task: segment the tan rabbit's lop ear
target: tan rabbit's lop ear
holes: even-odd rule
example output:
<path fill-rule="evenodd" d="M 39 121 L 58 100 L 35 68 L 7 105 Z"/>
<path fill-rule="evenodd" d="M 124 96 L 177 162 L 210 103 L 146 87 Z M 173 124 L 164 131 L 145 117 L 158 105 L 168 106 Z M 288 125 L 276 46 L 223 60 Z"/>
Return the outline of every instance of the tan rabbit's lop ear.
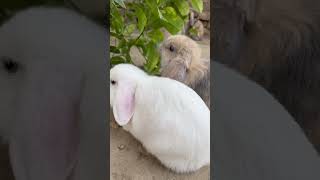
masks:
<path fill-rule="evenodd" d="M 127 124 L 133 116 L 135 107 L 135 96 L 136 86 L 134 83 L 127 81 L 122 81 L 117 84 L 117 91 L 113 107 L 113 112 L 115 119 L 116 122 L 121 126 L 123 126 Z"/>

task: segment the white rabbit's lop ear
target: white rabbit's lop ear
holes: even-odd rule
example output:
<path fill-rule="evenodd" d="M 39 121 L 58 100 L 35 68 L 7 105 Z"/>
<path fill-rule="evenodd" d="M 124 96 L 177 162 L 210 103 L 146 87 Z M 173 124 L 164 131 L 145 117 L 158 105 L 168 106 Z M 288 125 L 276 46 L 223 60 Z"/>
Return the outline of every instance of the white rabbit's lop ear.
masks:
<path fill-rule="evenodd" d="M 129 122 L 132 117 L 134 113 L 135 103 L 135 97 L 136 85 L 132 82 L 126 81 L 122 81 L 117 83 L 117 90 L 113 107 L 113 112 L 115 119 L 116 122 L 121 126 L 125 125 Z"/>

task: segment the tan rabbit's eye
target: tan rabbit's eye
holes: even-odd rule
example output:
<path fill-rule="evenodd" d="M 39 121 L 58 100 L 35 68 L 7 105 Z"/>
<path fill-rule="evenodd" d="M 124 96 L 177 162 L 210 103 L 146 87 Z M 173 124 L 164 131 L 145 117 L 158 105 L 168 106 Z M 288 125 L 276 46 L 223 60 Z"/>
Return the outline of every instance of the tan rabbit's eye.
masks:
<path fill-rule="evenodd" d="M 172 45 L 170 45 L 169 50 L 172 52 L 176 51 L 175 50 L 174 46 Z"/>

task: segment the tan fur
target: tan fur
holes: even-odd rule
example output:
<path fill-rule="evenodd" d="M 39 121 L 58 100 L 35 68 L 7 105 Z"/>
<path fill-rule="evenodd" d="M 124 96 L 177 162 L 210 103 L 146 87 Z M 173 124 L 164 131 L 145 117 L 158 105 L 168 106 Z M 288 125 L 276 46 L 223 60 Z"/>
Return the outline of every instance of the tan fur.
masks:
<path fill-rule="evenodd" d="M 164 41 L 160 47 L 161 61 L 161 76 L 168 77 L 174 79 L 186 84 L 194 89 L 197 89 L 196 84 L 201 80 L 206 78 L 207 83 L 209 84 L 208 78 L 206 77 L 210 71 L 210 63 L 209 59 L 201 58 L 201 50 L 199 46 L 195 41 L 188 37 L 184 35 L 175 35 L 170 37 Z M 206 97 L 209 97 L 209 99 L 203 99 L 210 108 L 209 101 L 210 98 L 209 93 L 210 95 L 209 89 L 202 89 L 201 92 L 196 92 L 201 96 L 202 94 L 206 94 Z M 172 53 L 170 50 L 170 45 L 175 49 Z"/>

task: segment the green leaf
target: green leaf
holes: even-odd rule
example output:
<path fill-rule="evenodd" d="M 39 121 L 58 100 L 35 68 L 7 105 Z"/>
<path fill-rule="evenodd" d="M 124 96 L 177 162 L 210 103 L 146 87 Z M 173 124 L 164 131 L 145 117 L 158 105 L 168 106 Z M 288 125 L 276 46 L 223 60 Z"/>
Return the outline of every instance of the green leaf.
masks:
<path fill-rule="evenodd" d="M 114 0 L 114 2 L 115 2 L 123 8 L 127 8 L 126 7 L 123 0 Z"/>
<path fill-rule="evenodd" d="M 110 30 L 110 35 L 117 38 L 117 39 L 121 39 L 124 37 L 122 36 L 124 35 L 120 34 L 117 33 L 111 31 L 113 30 Z"/>
<path fill-rule="evenodd" d="M 151 9 L 149 10 L 154 10 L 158 8 L 157 2 L 154 0 L 145 0 L 146 5 Z"/>
<path fill-rule="evenodd" d="M 191 0 L 191 4 L 192 6 L 197 12 L 201 13 L 203 10 L 203 1 L 201 0 Z"/>
<path fill-rule="evenodd" d="M 134 6 L 133 8 L 135 9 L 135 13 L 138 19 L 138 24 L 137 24 L 139 32 L 140 33 L 141 33 L 145 27 L 147 23 L 147 18 L 145 14 L 142 9 L 138 6 Z"/>
<path fill-rule="evenodd" d="M 174 2 L 174 3 L 177 7 L 179 11 L 182 16 L 185 16 L 189 14 L 189 5 L 187 1 L 183 0 L 177 0 L 175 1 Z"/>
<path fill-rule="evenodd" d="M 140 39 L 135 42 L 134 46 L 135 46 L 142 49 L 142 53 L 145 57 L 147 50 L 146 46 L 147 42 L 146 38 L 142 37 Z"/>
<path fill-rule="evenodd" d="M 130 47 L 129 50 L 127 54 L 125 56 L 127 61 L 125 62 L 128 62 L 132 64 L 133 64 L 129 51 L 130 51 Z"/>
<path fill-rule="evenodd" d="M 153 15 L 152 15 L 148 17 L 148 24 L 146 25 L 148 28 L 148 30 L 153 29 L 157 29 L 163 27 L 162 19 L 159 19 L 161 18 Z"/>
<path fill-rule="evenodd" d="M 118 48 L 122 48 L 125 47 L 125 46 L 127 43 L 125 39 L 122 39 L 119 41 Z"/>
<path fill-rule="evenodd" d="M 113 29 L 117 32 L 115 33 L 121 34 L 123 32 L 124 26 L 124 20 L 119 11 L 114 5 L 111 5 L 110 15 L 111 17 L 111 29 Z"/>
<path fill-rule="evenodd" d="M 154 15 L 159 18 L 161 18 L 161 16 L 162 16 L 158 7 L 158 5 L 156 1 L 154 0 L 145 0 L 146 4 L 148 9 L 146 10 L 148 10 Z"/>
<path fill-rule="evenodd" d="M 111 58 L 111 64 L 115 65 L 118 64 L 125 63 L 126 61 L 123 57 L 119 56 L 115 56 Z"/>
<path fill-rule="evenodd" d="M 110 52 L 118 54 L 120 53 L 120 51 L 117 47 L 113 46 L 110 46 Z"/>
<path fill-rule="evenodd" d="M 159 64 L 160 58 L 159 52 L 157 50 L 157 45 L 155 43 L 151 42 L 148 44 L 147 45 L 147 51 L 145 56 L 147 61 L 145 65 L 144 66 L 145 71 L 150 74 L 153 74 L 156 70 L 157 72 L 158 67 L 157 65 Z"/>
<path fill-rule="evenodd" d="M 157 30 L 150 31 L 148 34 L 149 38 L 155 43 L 159 43 L 159 42 L 163 41 L 164 37 L 162 31 L 161 33 L 160 29 L 155 29 Z"/>
<path fill-rule="evenodd" d="M 168 0 L 158 0 L 157 4 L 160 6 L 165 4 L 167 1 Z"/>
<path fill-rule="evenodd" d="M 178 33 L 182 29 L 184 25 L 184 21 L 178 16 L 174 8 L 172 7 L 166 7 L 162 12 L 162 13 L 164 17 L 162 20 L 163 20 L 163 24 L 166 29 L 172 34 L 174 34 Z"/>
<path fill-rule="evenodd" d="M 136 24 L 129 24 L 131 25 L 126 26 L 124 32 L 123 33 L 125 36 L 129 36 L 133 33 L 136 28 Z"/>
<path fill-rule="evenodd" d="M 118 48 L 121 52 L 121 54 L 124 54 L 128 52 L 128 46 L 129 48 L 128 44 L 128 40 L 127 42 L 126 39 L 121 39 L 118 45 Z"/>

